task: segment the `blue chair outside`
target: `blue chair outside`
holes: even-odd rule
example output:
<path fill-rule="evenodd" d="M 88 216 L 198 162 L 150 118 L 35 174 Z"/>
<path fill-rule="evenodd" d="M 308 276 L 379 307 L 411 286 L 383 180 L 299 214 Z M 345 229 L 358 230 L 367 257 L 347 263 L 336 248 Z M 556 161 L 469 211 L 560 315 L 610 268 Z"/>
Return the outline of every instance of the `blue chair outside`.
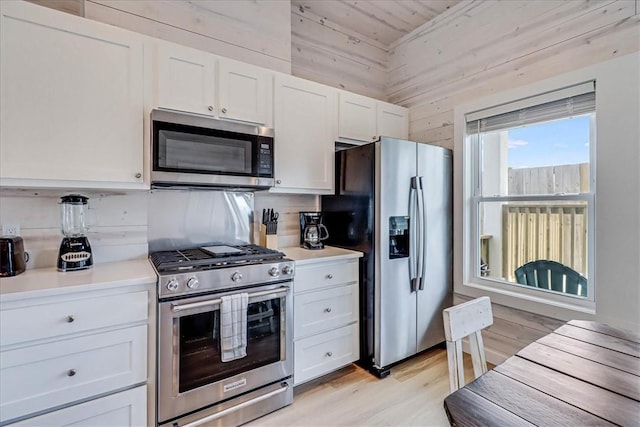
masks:
<path fill-rule="evenodd" d="M 521 284 L 564 293 L 586 297 L 587 295 L 587 279 L 571 268 L 555 261 L 547 260 L 536 260 L 527 263 L 515 270 L 516 281 Z"/>

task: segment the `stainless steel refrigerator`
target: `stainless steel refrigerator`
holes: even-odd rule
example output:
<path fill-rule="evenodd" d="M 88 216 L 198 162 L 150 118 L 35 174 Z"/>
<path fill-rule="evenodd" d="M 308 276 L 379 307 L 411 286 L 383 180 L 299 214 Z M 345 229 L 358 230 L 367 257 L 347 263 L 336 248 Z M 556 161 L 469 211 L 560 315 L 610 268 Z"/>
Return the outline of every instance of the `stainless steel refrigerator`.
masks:
<path fill-rule="evenodd" d="M 386 376 L 391 366 L 396 363 L 444 341 L 442 310 L 451 305 L 452 279 L 452 152 L 445 148 L 414 142 L 383 137 L 376 142 L 336 152 L 336 195 L 322 197 L 323 221 L 329 232 L 328 244 L 363 252 L 360 279 L 360 364 L 380 377 Z"/>

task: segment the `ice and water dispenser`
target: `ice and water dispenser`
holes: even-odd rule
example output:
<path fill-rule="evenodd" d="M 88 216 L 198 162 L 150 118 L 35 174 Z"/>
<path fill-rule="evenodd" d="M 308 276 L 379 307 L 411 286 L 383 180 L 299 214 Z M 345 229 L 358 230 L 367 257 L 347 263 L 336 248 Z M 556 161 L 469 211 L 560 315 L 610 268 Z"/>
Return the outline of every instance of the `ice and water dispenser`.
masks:
<path fill-rule="evenodd" d="M 389 258 L 392 259 L 409 257 L 410 246 L 409 229 L 409 223 L 410 221 L 408 216 L 395 216 L 389 218 Z"/>

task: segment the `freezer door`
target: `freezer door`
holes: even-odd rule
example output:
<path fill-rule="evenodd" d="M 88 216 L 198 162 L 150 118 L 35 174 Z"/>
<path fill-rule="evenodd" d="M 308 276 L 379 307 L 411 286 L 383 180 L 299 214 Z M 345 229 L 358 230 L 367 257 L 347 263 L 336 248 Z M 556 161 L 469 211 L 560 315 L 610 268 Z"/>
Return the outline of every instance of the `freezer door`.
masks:
<path fill-rule="evenodd" d="M 401 244 L 399 239 L 406 231 L 411 234 L 414 225 L 409 213 L 411 186 L 411 178 L 416 175 L 416 142 L 384 138 L 377 143 L 376 161 L 375 218 L 377 249 L 376 254 L 375 309 L 374 366 L 382 368 L 416 353 L 416 292 L 412 292 L 410 277 L 410 262 L 414 253 L 414 247 L 409 247 L 409 256 L 402 256 L 402 248 L 396 251 L 395 238 Z"/>
<path fill-rule="evenodd" d="M 420 288 L 417 293 L 417 350 L 422 351 L 445 340 L 444 335 L 442 310 L 452 305 L 452 155 L 450 150 L 439 147 L 418 143 L 418 176 L 422 177 L 423 205 L 423 224 L 425 224 L 423 238 L 425 242 L 423 259 L 424 263 Z"/>

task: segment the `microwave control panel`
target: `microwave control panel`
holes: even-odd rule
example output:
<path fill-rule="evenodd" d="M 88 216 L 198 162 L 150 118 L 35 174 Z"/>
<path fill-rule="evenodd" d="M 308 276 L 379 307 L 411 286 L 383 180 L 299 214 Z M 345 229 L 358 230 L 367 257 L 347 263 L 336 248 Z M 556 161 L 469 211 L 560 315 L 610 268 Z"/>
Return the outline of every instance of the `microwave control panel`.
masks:
<path fill-rule="evenodd" d="M 273 153 L 272 144 L 268 142 L 259 142 L 258 160 L 257 167 L 257 175 L 262 176 L 273 177 Z"/>

